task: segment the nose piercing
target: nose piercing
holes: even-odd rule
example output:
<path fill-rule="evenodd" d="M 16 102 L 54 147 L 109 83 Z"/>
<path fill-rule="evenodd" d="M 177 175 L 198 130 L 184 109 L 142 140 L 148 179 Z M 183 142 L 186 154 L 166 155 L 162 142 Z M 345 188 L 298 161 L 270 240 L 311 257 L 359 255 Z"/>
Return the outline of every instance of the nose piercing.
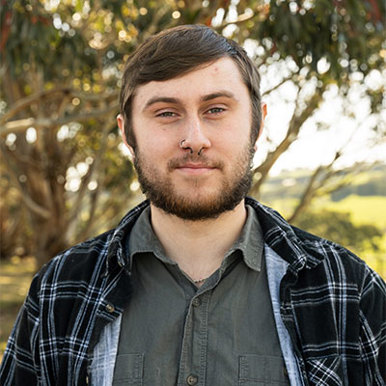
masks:
<path fill-rule="evenodd" d="M 195 153 L 194 152 L 193 149 L 189 146 L 184 146 L 184 142 L 186 142 L 186 139 L 184 139 L 179 142 L 179 144 L 180 148 L 185 149 L 183 150 L 189 149 L 191 154 Z M 203 147 L 198 151 L 198 155 L 199 157 L 204 149 L 204 147 Z"/>
<path fill-rule="evenodd" d="M 189 149 L 191 154 L 193 154 L 193 152 L 194 152 L 192 148 L 188 146 L 185 146 L 183 145 L 186 140 L 187 139 L 184 139 L 180 141 L 179 144 L 180 148 L 185 149 L 183 150 Z"/>

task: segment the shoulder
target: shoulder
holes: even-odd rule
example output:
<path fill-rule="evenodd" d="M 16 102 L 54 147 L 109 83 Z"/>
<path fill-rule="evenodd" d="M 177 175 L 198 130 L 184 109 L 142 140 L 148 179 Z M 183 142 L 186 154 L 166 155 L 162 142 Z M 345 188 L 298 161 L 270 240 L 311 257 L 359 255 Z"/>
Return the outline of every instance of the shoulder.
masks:
<path fill-rule="evenodd" d="M 359 257 L 357 255 L 341 245 L 334 242 L 307 232 L 294 226 L 290 226 L 297 238 L 299 244 L 308 254 L 311 266 L 325 260 L 330 262 L 336 260 L 340 262 L 345 266 L 354 270 L 358 270 L 363 273 L 366 271 L 366 263 Z"/>
<path fill-rule="evenodd" d="M 61 253 L 52 259 L 44 266 L 40 270 L 37 275 L 37 280 L 45 280 L 64 281 L 68 280 L 75 281 L 79 280 L 82 281 L 92 280 L 95 275 L 100 275 L 109 269 L 114 269 L 118 262 L 123 266 L 124 264 L 124 253 L 123 246 L 125 239 L 130 232 L 133 225 L 140 214 L 149 204 L 145 201 L 128 212 L 122 219 L 117 227 L 95 237 L 71 247 Z"/>
<path fill-rule="evenodd" d="M 265 242 L 283 259 L 289 263 L 289 269 L 296 275 L 304 276 L 310 278 L 310 282 L 314 281 L 319 282 L 323 280 L 329 282 L 354 282 L 360 291 L 365 286 L 365 282 L 371 277 L 376 278 L 380 278 L 364 261 L 349 250 L 338 244 L 305 231 L 289 224 L 279 213 L 272 209 L 263 205 L 252 199 L 248 198 L 247 204 L 252 205 L 258 213 L 259 219 L 263 230 Z"/>
<path fill-rule="evenodd" d="M 113 230 L 109 231 L 91 239 L 71 247 L 53 258 L 40 269 L 33 279 L 27 300 L 37 299 L 35 301 L 40 303 L 58 296 L 73 296 L 77 293 L 86 290 L 87 287 L 100 285 L 101 279 L 105 270 L 109 246 L 113 235 Z"/>
<path fill-rule="evenodd" d="M 349 301 L 357 302 L 363 300 L 369 295 L 373 297 L 375 293 L 380 303 L 386 296 L 386 286 L 384 281 L 381 276 L 366 264 L 366 262 L 349 250 L 340 245 L 333 242 L 314 235 L 297 228 L 293 227 L 294 232 L 297 236 L 302 249 L 307 253 L 308 263 L 305 270 L 299 274 L 299 286 L 305 285 L 305 282 L 314 289 L 318 286 L 323 286 L 329 291 L 344 297 Z"/>

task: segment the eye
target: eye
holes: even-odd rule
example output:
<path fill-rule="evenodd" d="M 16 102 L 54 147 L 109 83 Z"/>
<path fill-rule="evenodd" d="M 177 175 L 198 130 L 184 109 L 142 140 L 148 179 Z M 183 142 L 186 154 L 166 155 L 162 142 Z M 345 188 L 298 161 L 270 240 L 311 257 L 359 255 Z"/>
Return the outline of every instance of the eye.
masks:
<path fill-rule="evenodd" d="M 225 111 L 225 109 L 220 107 L 214 107 L 208 110 L 209 115 L 210 114 L 219 114 Z"/>
<path fill-rule="evenodd" d="M 156 117 L 175 117 L 176 115 L 176 113 L 169 111 L 166 111 L 156 114 Z"/>

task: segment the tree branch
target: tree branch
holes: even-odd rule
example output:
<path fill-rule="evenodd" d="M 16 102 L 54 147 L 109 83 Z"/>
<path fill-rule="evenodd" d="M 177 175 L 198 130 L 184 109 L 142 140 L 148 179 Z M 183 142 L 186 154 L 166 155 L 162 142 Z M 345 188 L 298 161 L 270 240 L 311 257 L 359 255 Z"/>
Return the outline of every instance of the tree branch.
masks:
<path fill-rule="evenodd" d="M 262 95 L 263 96 L 270 94 L 272 92 L 277 89 L 285 83 L 290 80 L 294 77 L 294 74 L 290 74 L 289 76 L 285 78 L 277 84 L 271 88 L 263 92 Z"/>
<path fill-rule="evenodd" d="M 348 177 L 350 175 L 354 172 L 359 172 L 364 163 L 357 163 L 348 168 L 332 170 L 333 166 L 336 162 L 343 154 L 342 149 L 337 151 L 332 161 L 327 165 L 318 167 L 311 176 L 299 202 L 299 203 L 288 220 L 291 223 L 297 219 L 301 213 L 305 211 L 315 197 L 329 194 L 343 187 L 352 180 L 352 176 Z M 321 190 L 331 178 L 342 173 L 346 173 L 346 176 L 340 178 L 339 182 L 325 189 Z M 318 182 L 317 178 L 325 171 L 325 175 Z M 371 165 L 374 166 L 375 162 Z"/>
<path fill-rule="evenodd" d="M 48 97 L 53 97 L 56 93 L 64 99 L 69 96 L 76 97 L 82 100 L 93 101 L 98 102 L 105 101 L 111 99 L 116 99 L 118 96 L 118 91 L 108 92 L 101 94 L 91 94 L 75 90 L 68 87 L 55 88 L 57 89 L 40 91 L 24 98 L 20 99 L 12 105 L 10 109 L 0 117 L 0 125 L 2 125 L 12 117 L 16 115 L 20 111 L 21 111 L 33 104 L 42 100 Z"/>
<path fill-rule="evenodd" d="M 101 145 L 95 155 L 94 161 L 89 167 L 87 174 L 82 179 L 80 188 L 78 192 L 76 201 L 72 208 L 72 212 L 69 217 L 69 224 L 73 223 L 78 217 L 82 206 L 84 197 L 87 190 L 87 185 L 91 178 L 94 172 L 94 170 L 98 170 L 100 163 L 100 161 L 105 152 L 107 144 L 107 137 L 112 127 L 106 124 L 106 125 L 102 133 L 102 136 L 100 141 Z M 99 189 L 101 185 L 99 183 L 97 189 Z"/>
<path fill-rule="evenodd" d="M 64 87 L 64 88 L 40 91 L 29 96 L 21 99 L 14 103 L 11 109 L 6 112 L 0 119 L 0 124 L 2 124 L 18 113 L 20 111 L 43 98 L 45 98 L 54 94 L 62 94 L 67 95 L 71 93 L 71 88 Z"/>
<path fill-rule="evenodd" d="M 10 176 L 14 181 L 20 188 L 21 197 L 26 206 L 33 212 L 42 218 L 46 219 L 50 218 L 51 214 L 49 210 L 37 203 L 30 197 L 25 188 L 18 178 L 19 173 L 11 163 L 8 157 L 4 157 L 7 164 L 9 170 L 11 170 Z M 8 153 L 3 143 L 0 143 L 0 148 L 4 155 L 5 156 L 5 153 Z"/>
<path fill-rule="evenodd" d="M 278 159 L 290 146 L 297 138 L 301 128 L 304 123 L 314 112 L 323 98 L 323 92 L 325 88 L 325 84 L 321 88 L 317 88 L 312 96 L 305 102 L 306 106 L 299 114 L 296 107 L 295 109 L 288 127 L 288 129 L 285 137 L 274 150 L 269 153 L 263 163 L 255 169 L 254 174 L 259 175 L 259 179 L 254 183 L 250 192 L 251 195 L 257 196 L 261 186 L 268 176 L 268 174 L 272 167 Z"/>
<path fill-rule="evenodd" d="M 58 119 L 50 118 L 27 118 L 8 122 L 0 127 L 0 136 L 4 137 L 11 133 L 18 133 L 24 131 L 30 127 L 39 128 L 51 128 L 57 126 L 61 126 L 68 123 L 73 122 L 80 122 L 85 121 L 89 119 L 102 117 L 115 111 L 118 111 L 119 107 L 118 103 L 114 103 L 107 108 L 102 110 L 98 109 L 94 109 L 86 113 L 82 113 L 77 115 L 71 116 L 62 117 Z"/>
<path fill-rule="evenodd" d="M 239 15 L 237 19 L 237 20 L 230 22 L 223 22 L 220 26 L 215 28 L 217 31 L 221 30 L 230 25 L 236 24 L 235 25 L 241 24 L 252 19 L 257 15 L 253 13 L 252 14 L 246 13 L 242 13 L 244 14 Z"/>

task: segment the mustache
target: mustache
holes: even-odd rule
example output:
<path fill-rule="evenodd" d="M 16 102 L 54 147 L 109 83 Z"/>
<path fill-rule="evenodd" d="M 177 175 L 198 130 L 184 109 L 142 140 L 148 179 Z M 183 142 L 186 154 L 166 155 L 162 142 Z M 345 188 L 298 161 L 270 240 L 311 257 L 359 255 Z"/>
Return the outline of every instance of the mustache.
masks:
<path fill-rule="evenodd" d="M 210 160 L 207 156 L 203 155 L 191 154 L 186 154 L 182 157 L 173 158 L 169 160 L 167 165 L 169 172 L 177 168 L 184 167 L 188 163 L 195 163 L 200 165 L 204 167 L 222 169 L 224 166 L 224 162 L 217 160 Z"/>

